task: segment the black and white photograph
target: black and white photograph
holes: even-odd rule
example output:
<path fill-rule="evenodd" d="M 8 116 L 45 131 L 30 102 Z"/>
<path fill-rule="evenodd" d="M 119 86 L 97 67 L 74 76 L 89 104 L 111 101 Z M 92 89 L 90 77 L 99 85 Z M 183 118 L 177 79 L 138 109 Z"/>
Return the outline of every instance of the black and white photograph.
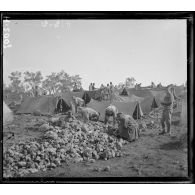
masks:
<path fill-rule="evenodd" d="M 95 181 L 108 180 L 123 181 L 156 178 L 173 178 L 188 181 L 191 169 L 190 146 L 191 142 L 189 106 L 189 98 L 190 81 L 187 74 L 190 66 L 188 33 L 190 28 L 189 17 L 166 17 L 166 14 L 159 18 L 155 16 L 148 17 L 143 14 L 141 18 L 132 17 L 126 13 L 125 18 L 110 13 L 107 19 L 104 14 L 100 15 L 86 13 L 86 18 L 83 13 L 78 14 L 66 12 L 54 15 L 41 14 L 35 17 L 29 14 L 20 16 L 9 13 L 2 14 L 2 71 L 3 77 L 2 82 L 2 108 L 3 112 L 2 135 L 2 163 L 3 181 L 30 181 L 36 179 L 62 181 Z"/>

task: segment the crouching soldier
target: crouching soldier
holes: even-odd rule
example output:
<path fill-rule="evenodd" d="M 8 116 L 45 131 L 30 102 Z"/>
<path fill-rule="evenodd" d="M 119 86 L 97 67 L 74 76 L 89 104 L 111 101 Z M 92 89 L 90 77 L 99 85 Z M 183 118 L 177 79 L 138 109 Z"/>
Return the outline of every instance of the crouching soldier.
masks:
<path fill-rule="evenodd" d="M 89 120 L 98 121 L 100 116 L 100 113 L 99 113 L 93 109 L 92 108 L 84 107 L 78 107 L 78 113 L 80 113 L 84 122 L 88 122 Z"/>
<path fill-rule="evenodd" d="M 113 121 L 114 125 L 115 125 L 118 112 L 118 108 L 117 110 L 116 106 L 112 105 L 110 105 L 106 108 L 105 113 L 105 121 L 104 121 L 106 125 L 110 117 L 113 117 Z"/>
<path fill-rule="evenodd" d="M 118 113 L 117 115 L 117 119 L 119 123 L 118 134 L 118 136 L 129 141 L 133 141 L 137 139 L 138 139 L 139 135 L 138 130 L 139 127 L 137 123 L 130 115 L 126 115 L 122 113 Z"/>
<path fill-rule="evenodd" d="M 75 111 L 77 114 L 77 108 L 80 107 L 85 107 L 85 101 L 82 99 L 78 97 L 74 96 L 71 98 L 73 99 L 73 103 L 75 106 Z"/>

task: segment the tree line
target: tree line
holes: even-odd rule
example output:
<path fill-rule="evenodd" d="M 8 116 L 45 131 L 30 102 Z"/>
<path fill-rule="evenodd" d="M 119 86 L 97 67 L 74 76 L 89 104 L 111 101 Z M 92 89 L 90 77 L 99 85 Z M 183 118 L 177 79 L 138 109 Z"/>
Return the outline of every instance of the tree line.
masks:
<path fill-rule="evenodd" d="M 76 85 L 78 89 L 82 88 L 82 78 L 78 75 L 74 75 L 72 76 L 67 73 L 63 70 L 59 71 L 61 72 L 53 72 L 49 75 L 48 75 L 44 78 L 43 78 L 41 71 L 33 72 L 26 71 L 22 73 L 22 72 L 17 71 L 11 72 L 9 76 L 10 82 L 11 83 L 7 86 L 4 82 L 3 85 L 3 90 L 7 90 L 16 92 L 17 93 L 25 93 L 30 94 L 34 97 L 36 85 L 41 91 L 45 91 L 48 95 L 53 94 L 66 93 L 64 92 L 72 91 L 75 85 Z M 116 88 L 120 89 L 124 87 L 134 87 L 135 85 L 135 78 L 131 77 L 125 78 L 125 82 L 121 82 L 115 86 L 118 87 Z"/>
<path fill-rule="evenodd" d="M 23 72 L 15 71 L 10 73 L 9 78 L 11 82 L 7 87 L 5 83 L 3 83 L 3 90 L 8 90 L 13 91 L 19 93 L 29 93 L 34 95 L 36 86 L 40 89 L 47 92 L 47 94 L 51 94 L 62 93 L 73 90 L 73 89 L 76 84 L 77 88 L 82 88 L 82 81 L 81 83 L 82 78 L 78 75 L 74 75 L 72 76 L 68 74 L 63 70 L 59 72 L 53 72 L 49 75 L 47 75 L 44 79 L 41 72 L 42 71 L 32 72 L 26 71 L 22 73 Z"/>

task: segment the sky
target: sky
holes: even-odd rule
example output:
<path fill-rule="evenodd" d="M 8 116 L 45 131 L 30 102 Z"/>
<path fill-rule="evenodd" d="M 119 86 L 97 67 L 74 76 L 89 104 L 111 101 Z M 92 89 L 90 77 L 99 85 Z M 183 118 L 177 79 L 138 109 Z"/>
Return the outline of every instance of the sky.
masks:
<path fill-rule="evenodd" d="M 82 87 L 87 90 L 89 85 L 92 81 L 98 87 L 102 84 L 113 82 L 114 85 L 124 81 L 128 77 L 134 77 L 138 83 L 142 83 L 142 86 L 150 85 L 152 80 L 157 85 L 160 81 L 163 85 L 172 84 L 180 85 L 185 83 L 187 79 L 187 51 L 186 20 L 165 20 L 10 20 L 5 27 L 9 28 L 9 33 L 8 37 L 10 46 L 3 50 L 3 79 L 6 84 L 10 84 L 8 76 L 12 71 L 22 71 L 20 72 L 30 71 L 35 72 L 40 70 L 44 76 L 63 70 L 70 75 L 74 75 L 79 74 L 82 79 Z M 8 32 L 4 31 L 4 35 Z"/>

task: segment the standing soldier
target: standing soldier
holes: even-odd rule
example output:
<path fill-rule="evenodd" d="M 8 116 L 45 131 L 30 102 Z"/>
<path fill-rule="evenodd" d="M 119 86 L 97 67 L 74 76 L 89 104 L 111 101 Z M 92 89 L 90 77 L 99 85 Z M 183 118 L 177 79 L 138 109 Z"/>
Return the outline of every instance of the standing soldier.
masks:
<path fill-rule="evenodd" d="M 89 91 L 92 91 L 92 83 L 90 83 L 89 87 Z"/>
<path fill-rule="evenodd" d="M 109 92 L 110 96 L 110 101 L 112 101 L 114 97 L 113 98 L 114 94 L 114 84 L 113 86 L 112 82 L 110 82 L 110 94 Z"/>
<path fill-rule="evenodd" d="M 107 84 L 107 87 L 106 85 L 104 94 L 105 96 L 105 100 L 108 100 L 109 98 L 109 92 L 110 88 L 109 90 L 109 84 Z"/>
<path fill-rule="evenodd" d="M 101 84 L 100 89 L 101 102 L 103 99 L 104 101 L 104 88 L 103 84 Z"/>
<path fill-rule="evenodd" d="M 164 101 L 160 103 L 163 107 L 163 111 L 161 121 L 162 128 L 162 132 L 159 134 L 164 134 L 166 133 L 165 128 L 165 122 L 167 127 L 167 132 L 170 136 L 171 134 L 171 118 L 173 110 L 173 106 L 174 98 L 171 92 L 171 88 L 169 85 L 166 89 L 166 94 L 164 98 Z"/>

